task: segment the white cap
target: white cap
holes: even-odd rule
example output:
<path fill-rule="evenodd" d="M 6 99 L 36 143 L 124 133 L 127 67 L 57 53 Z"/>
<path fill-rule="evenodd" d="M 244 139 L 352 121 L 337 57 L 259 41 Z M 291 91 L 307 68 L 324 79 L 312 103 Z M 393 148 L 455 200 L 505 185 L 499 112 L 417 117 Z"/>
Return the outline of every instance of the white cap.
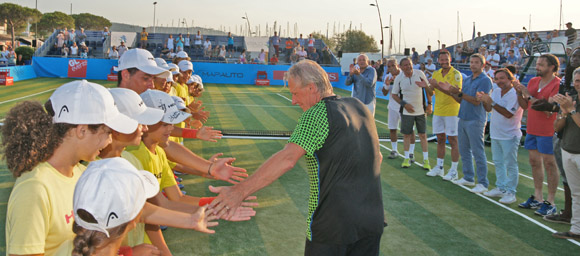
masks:
<path fill-rule="evenodd" d="M 130 68 L 136 68 L 148 74 L 158 76 L 165 78 L 169 76 L 169 72 L 165 69 L 158 67 L 153 56 L 149 51 L 140 48 L 137 48 L 126 51 L 119 59 L 118 62 L 118 67 L 113 68 L 115 71 L 119 71 L 124 70 Z"/>
<path fill-rule="evenodd" d="M 155 58 L 155 63 L 156 61 L 157 66 L 163 68 L 172 72 L 172 74 L 166 77 L 166 81 L 173 82 L 174 82 L 173 77 L 172 78 L 173 73 L 178 67 L 174 64 L 172 64 L 176 66 L 174 67 L 170 67 L 164 59 L 160 58 Z M 162 76 L 157 76 L 162 78 L 164 77 Z"/>
<path fill-rule="evenodd" d="M 75 222 L 80 226 L 86 229 L 102 232 L 109 236 L 107 229 L 117 227 L 130 221 L 136 218 L 143 208 L 147 199 L 152 197 L 159 193 L 159 183 L 155 176 L 150 172 L 137 170 L 133 165 L 123 158 L 115 157 L 91 162 L 79 179 L 76 184 L 73 198 L 73 209 Z M 81 209 L 91 214 L 97 223 L 81 218 L 77 212 Z"/>
<path fill-rule="evenodd" d="M 140 95 L 147 107 L 152 107 L 158 109 L 164 110 L 164 115 L 161 121 L 170 124 L 176 124 L 182 122 L 190 116 L 192 115 L 190 114 L 179 110 L 173 99 L 172 99 L 170 95 L 164 92 L 156 90 L 148 90 Z"/>
<path fill-rule="evenodd" d="M 174 101 L 176 105 L 179 110 L 183 110 L 187 108 L 184 101 L 183 100 L 183 99 L 177 96 L 171 96 L 171 97 Z"/>
<path fill-rule="evenodd" d="M 173 63 L 169 63 L 168 65 L 170 68 L 170 72 L 171 70 L 172 75 L 176 75 L 180 73 L 180 67 Z"/>
<path fill-rule="evenodd" d="M 162 118 L 164 114 L 162 110 L 151 108 L 146 106 L 141 98 L 137 93 L 132 90 L 124 88 L 113 88 L 109 90 L 112 95 L 114 99 L 118 109 L 121 113 L 126 115 L 134 119 L 139 123 L 145 125 L 153 125 L 159 122 Z"/>
<path fill-rule="evenodd" d="M 179 69 L 183 72 L 184 71 L 190 70 L 193 71 L 193 66 L 191 62 L 187 60 L 181 60 L 178 64 Z"/>
<path fill-rule="evenodd" d="M 193 76 L 189 78 L 189 80 L 185 83 L 187 84 L 191 84 L 195 82 L 196 83 L 198 83 L 197 78 L 196 80 Z"/>
<path fill-rule="evenodd" d="M 154 59 L 155 61 L 157 66 L 163 68 L 167 70 L 171 69 L 170 68 L 165 60 L 161 58 L 156 58 Z"/>
<path fill-rule="evenodd" d="M 188 56 L 187 52 L 183 51 L 179 51 L 176 56 L 178 58 L 189 58 L 189 56 Z"/>
<path fill-rule="evenodd" d="M 198 80 L 198 83 L 201 83 L 202 81 L 202 79 L 199 75 L 195 74 L 191 76 L 194 77 Z"/>
<path fill-rule="evenodd" d="M 50 98 L 51 103 L 55 114 L 53 118 L 53 123 L 84 124 L 104 124 L 114 130 L 126 134 L 132 134 L 137 128 L 138 122 L 119 112 L 115 104 L 113 97 L 106 88 L 98 84 L 89 82 L 85 80 L 79 80 L 67 83 L 57 88 Z"/>

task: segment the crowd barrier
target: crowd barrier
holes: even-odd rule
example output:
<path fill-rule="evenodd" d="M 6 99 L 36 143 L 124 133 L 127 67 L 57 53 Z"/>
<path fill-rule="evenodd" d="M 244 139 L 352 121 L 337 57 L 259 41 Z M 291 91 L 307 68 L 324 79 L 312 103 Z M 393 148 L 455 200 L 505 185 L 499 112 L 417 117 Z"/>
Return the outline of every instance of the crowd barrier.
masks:
<path fill-rule="evenodd" d="M 32 65 L 27 65 L 23 66 L 16 66 L 4 67 L 0 67 L 0 69 L 3 73 L 6 70 L 8 70 L 11 77 L 13 77 L 13 81 L 15 82 L 23 80 L 32 79 L 37 77 Z"/>
<path fill-rule="evenodd" d="M 33 57 L 33 66 L 37 76 L 42 77 L 78 78 L 84 79 L 107 80 L 107 75 L 112 72 L 112 67 L 117 65 L 118 61 L 117 60 L 103 59 L 91 59 L 69 58 L 38 57 L 37 57 Z"/>

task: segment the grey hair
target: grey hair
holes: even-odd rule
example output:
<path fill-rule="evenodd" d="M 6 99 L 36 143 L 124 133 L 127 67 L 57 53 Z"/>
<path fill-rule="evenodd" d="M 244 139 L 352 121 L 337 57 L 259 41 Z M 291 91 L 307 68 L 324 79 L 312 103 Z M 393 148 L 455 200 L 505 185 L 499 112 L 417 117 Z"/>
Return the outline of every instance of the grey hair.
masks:
<path fill-rule="evenodd" d="M 308 85 L 306 84 L 314 83 L 318 90 L 321 94 L 328 93 L 332 93 L 333 89 L 331 85 L 327 74 L 322 67 L 315 62 L 310 60 L 302 60 L 296 64 L 291 67 L 285 75 L 284 80 L 287 81 L 291 78 L 295 79 L 299 81 L 302 87 Z"/>
<path fill-rule="evenodd" d="M 397 67 L 398 65 L 396 58 L 392 57 L 389 57 L 386 62 L 386 63 L 393 62 L 394 62 Z"/>
<path fill-rule="evenodd" d="M 363 56 L 367 63 L 370 61 L 368 56 L 366 54 L 362 53 L 357 57 L 357 61 L 359 57 Z"/>
<path fill-rule="evenodd" d="M 577 75 L 580 75 L 580 67 L 576 68 L 573 72 L 573 77 Z"/>

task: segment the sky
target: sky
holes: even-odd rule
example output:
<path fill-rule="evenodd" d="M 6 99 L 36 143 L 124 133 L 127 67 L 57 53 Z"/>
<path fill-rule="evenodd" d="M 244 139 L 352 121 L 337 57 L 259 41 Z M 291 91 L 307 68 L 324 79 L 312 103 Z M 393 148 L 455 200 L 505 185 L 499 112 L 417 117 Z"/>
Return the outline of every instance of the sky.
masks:
<path fill-rule="evenodd" d="M 423 0 L 318 0 L 314 1 L 296 0 L 290 1 L 267 0 L 156 0 L 155 15 L 157 26 L 177 26 L 178 22 L 184 19 L 190 25 L 218 29 L 223 28 L 234 33 L 247 25 L 246 20 L 241 18 L 247 14 L 253 33 L 258 26 L 262 37 L 266 32 L 266 25 L 271 28 L 275 21 L 282 29 L 282 36 L 288 36 L 287 29 L 289 24 L 290 36 L 294 37 L 295 27 L 299 28 L 297 32 L 306 35 L 314 31 L 321 32 L 330 36 L 335 32 L 342 32 L 352 25 L 352 29 L 361 29 L 366 33 L 373 36 L 378 43 L 381 37 L 379 19 L 376 7 L 369 5 L 378 1 L 384 26 L 389 26 L 389 16 L 392 21 L 394 43 L 396 47 L 407 48 L 416 47 L 421 53 L 429 43 L 437 50 L 437 41 L 450 45 L 471 39 L 474 25 L 483 34 L 510 32 L 522 32 L 524 26 L 529 30 L 548 30 L 557 29 L 560 24 L 560 0 L 478 0 L 441 0 L 437 1 Z M 3 1 L 34 8 L 37 1 L 39 11 L 44 13 L 58 11 L 70 14 L 72 3 L 72 13 L 77 14 L 86 12 L 105 17 L 113 22 L 125 23 L 141 26 L 153 26 L 154 0 L 13 0 Z M 564 23 L 572 22 L 575 28 L 580 28 L 580 0 L 562 0 L 562 29 L 566 29 Z M 389 29 L 384 29 L 385 54 L 389 44 Z M 402 32 L 399 45 L 399 31 L 400 27 Z"/>

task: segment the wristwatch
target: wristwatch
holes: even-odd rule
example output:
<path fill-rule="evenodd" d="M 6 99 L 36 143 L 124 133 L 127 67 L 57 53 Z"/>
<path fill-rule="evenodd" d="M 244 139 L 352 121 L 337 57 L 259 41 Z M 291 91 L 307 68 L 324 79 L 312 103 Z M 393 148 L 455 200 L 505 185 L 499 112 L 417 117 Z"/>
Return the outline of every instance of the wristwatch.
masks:
<path fill-rule="evenodd" d="M 573 111 L 570 111 L 569 115 L 571 116 L 577 113 L 577 111 L 575 110 L 571 110 Z"/>
<path fill-rule="evenodd" d="M 463 92 L 460 92 L 457 96 L 458 98 L 462 98 L 463 94 Z"/>
<path fill-rule="evenodd" d="M 491 104 L 492 107 L 496 105 L 497 103 L 494 101 L 492 101 Z"/>

